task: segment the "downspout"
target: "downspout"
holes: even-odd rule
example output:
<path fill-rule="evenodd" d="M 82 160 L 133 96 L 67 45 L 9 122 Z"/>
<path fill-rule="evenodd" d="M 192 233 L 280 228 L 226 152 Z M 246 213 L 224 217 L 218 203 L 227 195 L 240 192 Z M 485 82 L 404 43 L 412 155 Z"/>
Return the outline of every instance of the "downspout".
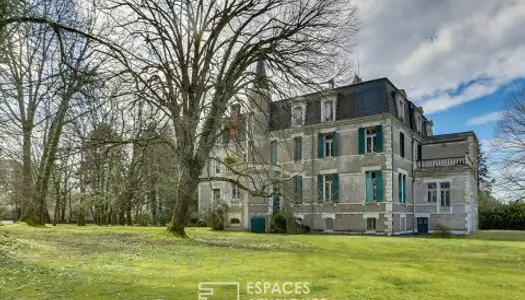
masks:
<path fill-rule="evenodd" d="M 389 235 L 394 235 L 395 230 L 394 227 L 394 149 L 393 144 L 394 146 L 394 139 L 393 141 L 394 136 L 393 131 L 394 131 L 393 120 L 394 119 L 390 118 L 391 134 L 391 140 L 390 144 L 391 152 L 391 180 L 392 184 L 391 191 L 391 206 L 392 204 L 391 214 L 392 218 L 391 223 L 391 234 Z"/>
<path fill-rule="evenodd" d="M 315 223 L 314 216 L 315 209 L 314 207 L 315 200 L 318 194 L 318 191 L 315 191 L 315 180 L 316 176 L 314 174 L 315 169 L 314 166 L 314 161 L 315 149 L 314 145 L 315 143 L 314 138 L 315 140 L 315 134 L 313 129 L 309 129 L 311 130 L 311 147 L 310 152 L 311 158 L 310 156 L 311 178 L 311 196 L 312 194 L 310 206 L 311 212 L 311 216 L 310 232 L 312 233 L 314 230 L 314 221 Z"/>
<path fill-rule="evenodd" d="M 412 197 L 413 217 L 413 230 L 412 228 L 413 233 L 415 233 L 417 221 L 416 216 L 415 209 L 416 205 L 415 200 L 416 200 L 415 189 L 415 172 L 417 165 L 417 156 L 419 152 L 418 151 L 417 146 L 414 152 L 414 143 L 415 145 L 414 139 L 414 135 L 412 131 L 412 166 L 413 170 L 412 175 Z M 416 155 L 413 155 L 415 151 Z M 413 158 L 415 157 L 416 159 Z"/>

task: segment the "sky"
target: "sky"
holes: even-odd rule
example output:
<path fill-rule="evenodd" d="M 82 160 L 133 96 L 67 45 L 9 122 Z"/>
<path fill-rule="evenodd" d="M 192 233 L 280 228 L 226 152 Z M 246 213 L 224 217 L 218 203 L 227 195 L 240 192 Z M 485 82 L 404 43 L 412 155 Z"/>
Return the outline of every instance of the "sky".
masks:
<path fill-rule="evenodd" d="M 406 90 L 410 100 L 423 107 L 427 118 L 434 121 L 434 134 L 469 131 L 473 129 L 480 141 L 486 144 L 494 138 L 497 121 L 501 117 L 505 99 L 513 90 L 525 85 L 525 1 L 495 0 L 357 0 L 361 22 L 358 36 L 359 72 L 364 81 L 380 77 L 387 77 L 398 87 Z"/>
<path fill-rule="evenodd" d="M 424 109 L 427 118 L 434 121 L 434 134 L 474 131 L 481 142 L 483 149 L 489 158 L 490 175 L 497 178 L 498 171 L 493 162 L 494 148 L 490 144 L 497 135 L 497 124 L 505 108 L 505 101 L 515 89 L 525 88 L 525 1 L 520 0 L 355 0 L 359 8 L 360 28 L 357 38 L 358 49 L 355 56 L 359 61 L 359 73 L 364 81 L 385 76 L 398 88 L 405 89 L 409 99 Z"/>

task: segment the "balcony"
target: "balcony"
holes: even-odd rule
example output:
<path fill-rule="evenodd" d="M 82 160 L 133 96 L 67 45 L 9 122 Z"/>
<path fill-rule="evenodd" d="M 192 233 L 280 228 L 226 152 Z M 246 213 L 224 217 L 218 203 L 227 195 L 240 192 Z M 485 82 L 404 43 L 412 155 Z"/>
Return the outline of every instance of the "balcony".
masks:
<path fill-rule="evenodd" d="M 438 168 L 462 166 L 466 166 L 474 169 L 474 164 L 467 153 L 464 156 L 458 157 L 439 158 L 433 159 L 425 159 L 417 161 L 417 168 L 419 169 L 434 168 Z"/>

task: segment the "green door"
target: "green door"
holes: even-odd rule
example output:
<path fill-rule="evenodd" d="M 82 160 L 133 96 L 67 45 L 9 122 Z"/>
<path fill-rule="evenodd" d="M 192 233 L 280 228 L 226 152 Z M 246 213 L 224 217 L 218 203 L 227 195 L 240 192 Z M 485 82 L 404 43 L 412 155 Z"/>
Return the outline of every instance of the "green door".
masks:
<path fill-rule="evenodd" d="M 266 219 L 263 217 L 258 216 L 260 217 L 255 216 L 257 217 L 252 217 L 251 222 L 251 232 L 258 233 L 265 233 L 266 231 Z"/>
<path fill-rule="evenodd" d="M 418 218 L 417 219 L 417 232 L 420 233 L 428 233 L 428 218 L 426 217 L 420 217 Z"/>

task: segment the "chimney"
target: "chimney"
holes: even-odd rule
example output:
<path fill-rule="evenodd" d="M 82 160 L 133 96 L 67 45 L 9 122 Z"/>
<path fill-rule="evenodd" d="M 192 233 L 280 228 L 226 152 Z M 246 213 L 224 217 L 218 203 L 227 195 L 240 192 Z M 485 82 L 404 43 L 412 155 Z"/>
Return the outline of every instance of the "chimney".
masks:
<path fill-rule="evenodd" d="M 329 89 L 333 89 L 335 86 L 335 84 L 333 78 L 329 80 L 328 83 L 328 87 Z"/>

